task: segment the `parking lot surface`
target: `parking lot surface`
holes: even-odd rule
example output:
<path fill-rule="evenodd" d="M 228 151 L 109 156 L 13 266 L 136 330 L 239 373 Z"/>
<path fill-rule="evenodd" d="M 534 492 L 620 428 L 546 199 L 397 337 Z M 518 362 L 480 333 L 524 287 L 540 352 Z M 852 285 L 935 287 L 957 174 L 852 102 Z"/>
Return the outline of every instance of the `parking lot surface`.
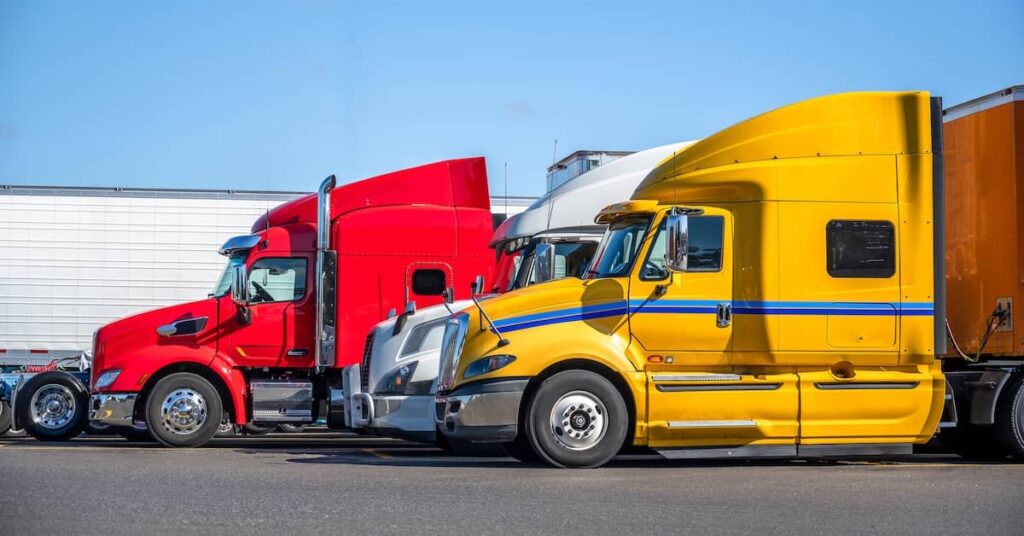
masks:
<path fill-rule="evenodd" d="M 80 438 L 68 443 L 42 443 L 26 438 L 0 439 L 0 534 L 274 533 L 391 534 L 525 534 L 834 533 L 922 534 L 928 532 L 1006 534 L 1024 534 L 1024 466 L 1008 463 L 968 463 L 956 457 L 933 455 L 870 461 L 830 460 L 676 462 L 649 456 L 622 457 L 602 470 L 559 470 L 522 464 L 510 458 L 453 458 L 432 447 L 383 439 L 337 434 L 317 433 L 216 440 L 207 448 L 176 450 L 111 438 Z"/>

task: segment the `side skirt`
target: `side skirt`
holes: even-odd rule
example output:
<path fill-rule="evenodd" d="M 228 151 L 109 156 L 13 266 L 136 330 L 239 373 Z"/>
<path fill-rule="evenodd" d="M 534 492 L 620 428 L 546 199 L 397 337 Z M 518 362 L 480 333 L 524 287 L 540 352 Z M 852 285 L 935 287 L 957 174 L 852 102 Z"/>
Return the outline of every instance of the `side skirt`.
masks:
<path fill-rule="evenodd" d="M 667 449 L 656 449 L 657 453 L 667 459 L 704 459 L 727 458 L 785 458 L 808 457 L 880 456 L 905 455 L 912 454 L 914 445 L 907 443 L 884 443 L 880 444 L 845 444 L 823 445 L 750 445 L 730 447 Z"/>

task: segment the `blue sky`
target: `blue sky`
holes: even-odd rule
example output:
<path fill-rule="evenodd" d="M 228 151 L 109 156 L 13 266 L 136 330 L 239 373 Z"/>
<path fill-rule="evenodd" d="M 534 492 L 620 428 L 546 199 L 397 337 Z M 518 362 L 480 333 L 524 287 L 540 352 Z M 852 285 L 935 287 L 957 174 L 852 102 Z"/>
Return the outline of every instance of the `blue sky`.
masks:
<path fill-rule="evenodd" d="M 541 194 L 556 137 L 559 157 L 577 149 L 639 149 L 703 136 L 767 109 L 819 94 L 866 89 L 927 89 L 943 96 L 947 106 L 1024 81 L 1024 2 L 804 2 L 359 2 L 57 2 L 0 0 L 0 184 L 67 185 L 312 190 L 326 174 L 335 173 L 344 181 L 447 158 L 475 155 L 488 157 L 492 193 L 501 194 L 503 163 L 509 164 L 509 194 Z"/>

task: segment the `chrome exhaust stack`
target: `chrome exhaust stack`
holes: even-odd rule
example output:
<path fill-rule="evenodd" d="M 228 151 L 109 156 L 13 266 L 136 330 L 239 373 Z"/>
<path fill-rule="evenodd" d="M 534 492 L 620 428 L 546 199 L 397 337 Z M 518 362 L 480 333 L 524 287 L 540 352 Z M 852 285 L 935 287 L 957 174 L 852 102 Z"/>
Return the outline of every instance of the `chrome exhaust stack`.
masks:
<path fill-rule="evenodd" d="M 332 174 L 322 182 L 317 193 L 317 249 L 316 266 L 317 288 L 317 315 L 315 355 L 316 371 L 320 372 L 325 368 L 333 366 L 336 362 L 336 308 L 337 252 L 329 249 L 331 245 L 330 236 L 330 192 L 336 187 L 336 177 Z"/>

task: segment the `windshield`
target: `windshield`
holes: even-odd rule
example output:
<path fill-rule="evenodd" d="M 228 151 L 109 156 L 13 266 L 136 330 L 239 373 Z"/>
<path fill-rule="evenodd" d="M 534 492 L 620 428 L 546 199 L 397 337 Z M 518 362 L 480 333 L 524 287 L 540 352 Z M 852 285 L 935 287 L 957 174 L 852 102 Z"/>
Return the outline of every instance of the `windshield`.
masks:
<path fill-rule="evenodd" d="M 232 267 L 236 265 L 244 264 L 246 253 L 239 253 L 229 257 L 228 261 L 213 291 L 210 296 L 215 297 L 219 297 L 227 294 L 230 289 L 231 283 L 231 275 Z"/>
<path fill-rule="evenodd" d="M 611 223 L 598 247 L 594 260 L 585 275 L 585 279 L 628 276 L 650 226 L 651 215 L 630 216 L 619 219 Z"/>

